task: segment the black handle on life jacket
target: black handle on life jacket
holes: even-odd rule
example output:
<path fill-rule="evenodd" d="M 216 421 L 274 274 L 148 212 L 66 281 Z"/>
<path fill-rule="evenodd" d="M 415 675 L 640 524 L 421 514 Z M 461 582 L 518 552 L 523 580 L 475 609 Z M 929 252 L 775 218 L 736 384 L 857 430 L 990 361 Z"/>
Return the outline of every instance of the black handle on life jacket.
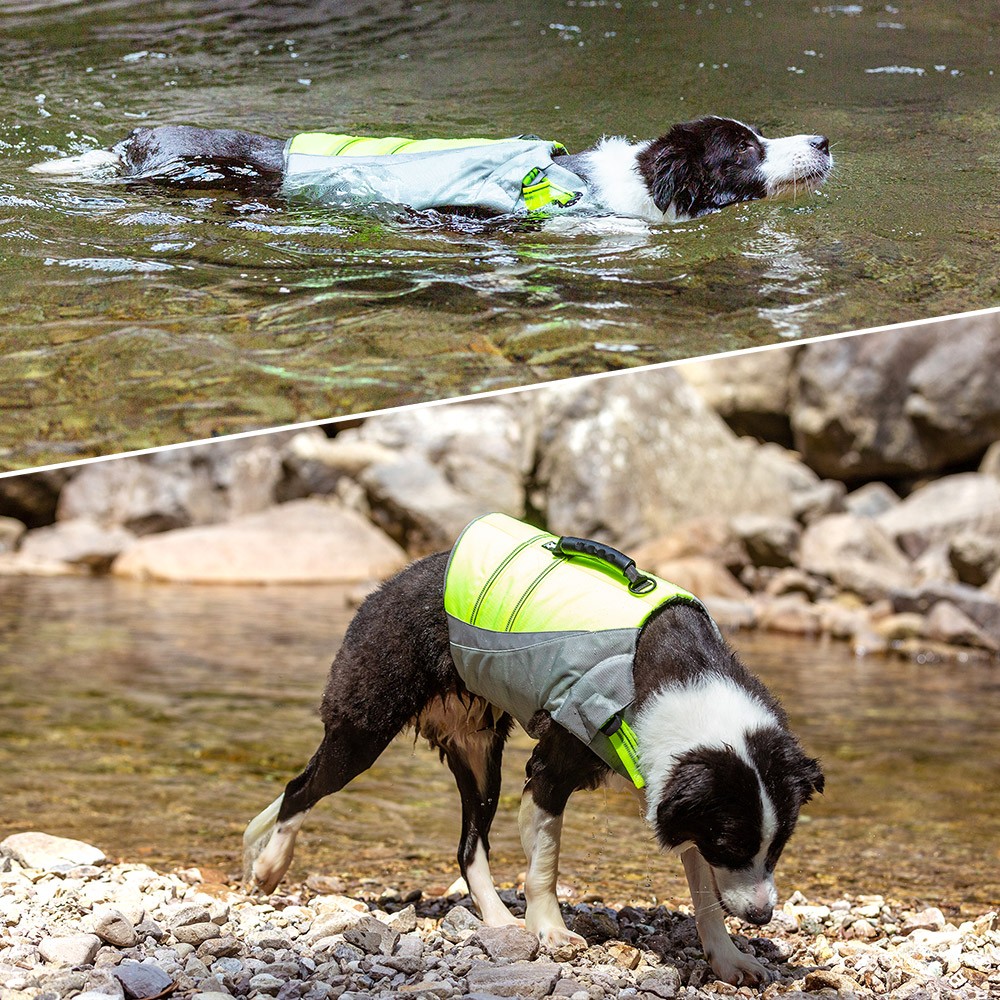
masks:
<path fill-rule="evenodd" d="M 619 550 L 595 540 L 570 536 L 563 536 L 553 545 L 553 552 L 564 556 L 583 555 L 600 560 L 607 563 L 622 573 L 628 583 L 629 591 L 636 594 L 644 594 L 654 589 L 656 585 L 655 580 L 638 572 L 635 561 Z"/>

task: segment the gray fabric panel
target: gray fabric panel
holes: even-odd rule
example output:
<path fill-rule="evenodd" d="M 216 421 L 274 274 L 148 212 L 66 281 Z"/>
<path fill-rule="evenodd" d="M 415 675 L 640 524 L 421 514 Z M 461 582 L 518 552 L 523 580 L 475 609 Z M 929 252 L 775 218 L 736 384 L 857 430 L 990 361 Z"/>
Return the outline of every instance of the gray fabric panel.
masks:
<path fill-rule="evenodd" d="M 526 648 L 546 642 L 587 634 L 586 630 L 520 633 L 497 632 L 470 625 L 451 615 L 447 615 L 450 640 L 454 644 L 487 650 L 509 650 Z"/>
<path fill-rule="evenodd" d="M 431 152 L 368 157 L 324 157 L 286 152 L 282 193 L 287 196 L 303 196 L 326 205 L 346 207 L 359 204 L 384 203 L 406 205 L 418 210 L 447 206 L 479 206 L 501 213 L 525 210 L 520 190 L 523 177 L 534 167 L 539 167 L 556 184 L 568 190 L 586 192 L 586 184 L 580 177 L 553 162 L 548 142 L 529 140 L 511 140 L 481 146 Z"/>
<path fill-rule="evenodd" d="M 452 653 L 459 673 L 469 690 L 504 708 L 525 727 L 538 709 L 546 709 L 557 722 L 585 743 L 590 743 L 598 729 L 616 712 L 631 704 L 634 699 L 631 669 L 638 629 L 624 629 L 577 633 L 555 633 L 555 637 L 509 649 L 482 648 L 502 634 L 465 626 L 475 634 L 475 645 L 452 643 Z M 522 644 L 529 635 L 533 640 L 538 634 L 525 634 L 520 637 Z"/>

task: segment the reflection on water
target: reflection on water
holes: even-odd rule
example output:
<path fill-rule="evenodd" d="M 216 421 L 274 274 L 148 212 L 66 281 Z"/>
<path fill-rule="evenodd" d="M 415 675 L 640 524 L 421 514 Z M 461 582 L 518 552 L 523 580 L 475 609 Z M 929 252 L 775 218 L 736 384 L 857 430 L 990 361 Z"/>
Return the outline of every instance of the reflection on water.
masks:
<path fill-rule="evenodd" d="M 316 712 L 329 660 L 350 616 L 341 590 L 321 588 L 185 588 L 106 581 L 0 579 L 0 760 L 4 805 L 0 834 L 34 828 L 90 840 L 114 856 L 166 865 L 214 864 L 237 873 L 242 827 L 303 767 L 322 733 Z M 972 912 L 1000 904 L 1000 812 L 996 776 L 1000 763 L 1000 674 L 987 666 L 924 666 L 851 658 L 844 646 L 744 635 L 736 640 L 747 661 L 781 695 L 807 748 L 823 757 L 828 792 L 811 805 L 778 870 L 781 887 L 829 896 L 846 891 L 875 892 Z M 369 772 L 315 809 L 301 836 L 292 879 L 314 873 L 343 874 L 351 885 L 368 878 L 413 888 L 448 884 L 456 874 L 457 796 L 451 777 L 430 750 L 405 736 L 397 740 Z M 568 812 L 562 863 L 566 882 L 617 898 L 633 892 L 670 899 L 685 894 L 677 861 L 659 858 L 631 795 L 602 791 L 575 795 Z M 519 732 L 507 750 L 502 802 L 492 837 L 497 880 L 512 884 L 524 866 L 516 831 L 516 806 L 530 740 Z"/>
<path fill-rule="evenodd" d="M 995 2 L 817 6 L 808 0 L 699 4 L 660 0 L 611 4 L 558 0 L 537 4 L 450 2 L 368 4 L 357 0 L 172 0 L 152 5 L 113 0 L 17 0 L 0 13 L 0 397 L 0 468 L 185 439 L 962 310 L 1000 302 L 993 256 L 1000 212 L 997 202 Z M 820 131 L 832 137 L 837 173 L 821 194 L 796 203 L 748 204 L 672 229 L 604 219 L 554 225 L 476 224 L 387 212 L 365 217 L 225 194 L 55 181 L 25 172 L 32 161 L 111 143 L 136 124 L 180 123 L 241 127 L 279 136 L 319 126 L 373 134 L 503 135 L 535 131 L 581 150 L 605 132 L 652 137 L 672 121 L 718 112 L 756 123 L 769 135 Z"/>

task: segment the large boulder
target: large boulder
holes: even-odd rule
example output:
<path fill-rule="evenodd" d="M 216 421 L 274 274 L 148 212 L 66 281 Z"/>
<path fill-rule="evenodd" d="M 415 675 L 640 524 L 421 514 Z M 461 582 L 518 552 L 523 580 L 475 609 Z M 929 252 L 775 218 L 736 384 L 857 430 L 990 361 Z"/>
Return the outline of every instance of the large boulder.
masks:
<path fill-rule="evenodd" d="M 872 519 L 845 513 L 824 517 L 807 526 L 802 535 L 799 546 L 799 565 L 805 572 L 830 579 L 841 589 L 855 593 L 867 600 L 875 600 L 887 596 L 891 591 L 912 587 L 917 580 L 912 564 L 884 530 Z"/>
<path fill-rule="evenodd" d="M 188 528 L 141 538 L 112 564 L 112 572 L 120 576 L 142 579 L 207 583 L 355 583 L 381 579 L 400 569 L 408 561 L 404 552 L 390 539 L 355 512 L 333 501 L 303 498 L 256 514 L 246 515 L 223 524 Z"/>
<path fill-rule="evenodd" d="M 373 520 L 414 556 L 449 547 L 470 518 L 496 509 L 519 517 L 525 512 L 525 480 L 533 463 L 535 436 L 530 409 L 526 409 L 524 397 L 506 396 L 440 406 L 399 410 L 369 418 L 358 431 L 341 435 L 346 441 L 389 452 L 383 459 L 369 463 L 359 478 L 366 491 Z"/>
<path fill-rule="evenodd" d="M 622 547 L 670 533 L 680 523 L 702 515 L 725 517 L 762 510 L 779 517 L 792 515 L 797 493 L 815 488 L 818 478 L 785 450 L 738 438 L 674 369 L 659 369 L 596 380 L 565 382 L 527 398 L 534 407 L 539 430 L 538 460 L 533 478 L 532 506 L 544 512 L 547 525 L 553 531 L 597 538 Z"/>
<path fill-rule="evenodd" d="M 1000 480 L 980 473 L 963 473 L 933 481 L 915 491 L 900 503 L 877 517 L 878 524 L 914 557 L 935 543 L 948 545 L 961 534 L 974 534 L 988 540 L 1000 538 Z"/>
<path fill-rule="evenodd" d="M 797 355 L 790 414 L 795 444 L 807 463 L 822 475 L 851 481 L 889 477 L 912 476 L 938 471 L 978 458 L 1000 435 L 1000 314 L 945 320 L 904 331 L 893 331 L 805 345 Z"/>
<path fill-rule="evenodd" d="M 791 380 L 799 347 L 787 346 L 682 364 L 676 369 L 736 433 L 791 445 L 792 437 L 789 417 Z"/>
<path fill-rule="evenodd" d="M 187 448 L 170 449 L 145 456 L 120 458 L 85 466 L 62 488 L 57 511 L 59 519 L 89 518 L 105 525 L 121 525 L 140 535 L 219 521 L 264 509 L 274 502 L 276 488 L 282 476 L 281 448 L 289 437 L 288 433 L 216 442 Z"/>

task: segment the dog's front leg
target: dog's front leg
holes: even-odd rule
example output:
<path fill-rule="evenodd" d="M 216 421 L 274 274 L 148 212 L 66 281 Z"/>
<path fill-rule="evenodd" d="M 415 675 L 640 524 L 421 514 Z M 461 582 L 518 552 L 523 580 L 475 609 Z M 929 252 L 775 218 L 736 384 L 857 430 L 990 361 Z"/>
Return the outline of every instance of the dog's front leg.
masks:
<path fill-rule="evenodd" d="M 733 985 L 770 982 L 773 977 L 770 971 L 755 958 L 739 950 L 733 941 L 725 925 L 722 904 L 718 896 L 710 867 L 696 848 L 692 847 L 681 854 L 695 910 L 696 927 L 708 962 L 719 979 Z"/>
<path fill-rule="evenodd" d="M 561 914 L 556 893 L 561 830 L 563 813 L 551 814 L 536 803 L 532 789 L 532 781 L 526 783 L 522 796 L 519 814 L 519 827 L 522 845 L 527 859 L 525 886 L 526 911 L 525 927 L 537 934 L 543 946 L 552 949 L 565 945 L 586 947 L 586 941 L 580 936 L 568 930 Z"/>

